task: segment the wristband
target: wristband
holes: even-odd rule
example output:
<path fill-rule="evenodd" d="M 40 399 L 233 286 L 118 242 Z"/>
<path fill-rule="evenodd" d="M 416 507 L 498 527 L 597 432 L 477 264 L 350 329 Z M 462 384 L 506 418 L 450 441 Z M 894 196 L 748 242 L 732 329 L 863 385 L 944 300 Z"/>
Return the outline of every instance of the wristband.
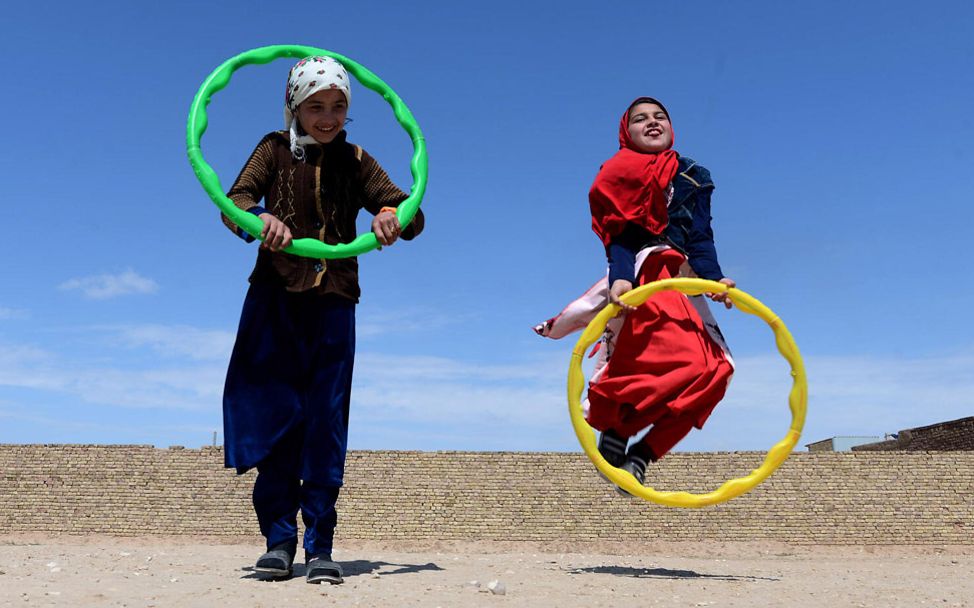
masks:
<path fill-rule="evenodd" d="M 395 214 L 397 213 L 397 208 L 395 207 L 385 206 L 380 209 L 379 213 L 387 212 L 387 211 L 392 213 Z"/>

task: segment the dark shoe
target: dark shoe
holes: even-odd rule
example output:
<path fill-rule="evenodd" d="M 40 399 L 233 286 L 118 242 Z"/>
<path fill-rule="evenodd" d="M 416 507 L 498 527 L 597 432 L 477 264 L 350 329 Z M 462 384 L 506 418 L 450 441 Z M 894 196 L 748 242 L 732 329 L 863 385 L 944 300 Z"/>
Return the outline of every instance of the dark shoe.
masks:
<path fill-rule="evenodd" d="M 620 468 L 624 471 L 632 475 L 640 485 L 644 484 L 647 462 L 639 456 L 629 454 L 625 462 Z M 617 486 L 617 491 L 621 494 L 627 496 L 633 496 L 622 488 Z"/>
<path fill-rule="evenodd" d="M 331 561 L 331 555 L 320 555 L 307 560 L 306 569 L 307 582 L 314 584 L 326 583 L 335 584 L 341 584 L 343 581 L 343 573 L 341 567 L 338 563 Z"/>
<path fill-rule="evenodd" d="M 626 456 L 627 439 L 621 437 L 613 431 L 608 430 L 601 433 L 597 447 L 598 451 L 607 462 L 614 467 L 618 467 L 625 462 Z"/>
<path fill-rule="evenodd" d="M 275 578 L 289 577 L 292 573 L 292 566 L 296 549 L 296 543 L 288 542 L 276 546 L 272 548 L 258 559 L 255 566 L 255 571 L 263 574 L 267 574 Z"/>
<path fill-rule="evenodd" d="M 611 430 L 608 430 L 601 433 L 597 446 L 599 452 L 609 465 L 615 467 L 619 467 L 625 461 L 626 453 L 627 440 L 621 437 Z M 613 483 L 602 471 L 597 469 L 598 476 L 609 483 Z"/>

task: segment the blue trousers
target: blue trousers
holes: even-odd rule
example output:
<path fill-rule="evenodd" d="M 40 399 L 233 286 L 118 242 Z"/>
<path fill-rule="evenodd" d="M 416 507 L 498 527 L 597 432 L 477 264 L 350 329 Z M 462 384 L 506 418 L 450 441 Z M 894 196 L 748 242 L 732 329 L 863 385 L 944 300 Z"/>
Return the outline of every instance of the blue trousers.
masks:
<path fill-rule="evenodd" d="M 261 529 L 270 547 L 296 538 L 296 512 L 301 508 L 306 527 L 305 548 L 310 555 L 330 552 L 336 519 L 335 502 L 343 481 L 355 340 L 354 303 L 340 298 L 307 293 L 293 293 L 276 286 L 254 284 L 248 289 L 228 370 L 223 399 L 226 466 L 243 473 L 255 466 L 258 470 L 253 499 Z"/>
<path fill-rule="evenodd" d="M 280 442 L 266 459 L 257 465 L 258 473 L 253 492 L 253 504 L 257 515 L 261 533 L 265 537 L 268 550 L 282 544 L 292 544 L 296 547 L 297 531 L 296 515 L 300 508 L 305 529 L 303 545 L 307 556 L 330 555 L 332 551 L 334 530 L 337 522 L 337 512 L 335 506 L 340 490 L 339 486 L 329 486 L 306 480 L 302 482 L 298 475 L 301 453 L 300 440 L 288 441 L 286 436 L 285 441 Z"/>

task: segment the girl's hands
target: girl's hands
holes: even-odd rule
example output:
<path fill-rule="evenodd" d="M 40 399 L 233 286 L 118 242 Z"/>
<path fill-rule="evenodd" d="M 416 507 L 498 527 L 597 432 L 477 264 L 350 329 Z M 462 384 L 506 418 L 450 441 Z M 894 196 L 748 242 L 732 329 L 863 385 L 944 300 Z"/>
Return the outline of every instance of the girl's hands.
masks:
<path fill-rule="evenodd" d="M 611 285 L 609 293 L 609 303 L 618 305 L 621 308 L 620 312 L 630 312 L 635 310 L 636 308 L 621 301 L 620 297 L 624 294 L 633 289 L 633 285 L 630 281 L 622 279 L 617 279 Z"/>
<path fill-rule="evenodd" d="M 373 218 L 372 225 L 372 231 L 376 236 L 380 244 L 384 246 L 388 246 L 394 243 L 399 237 L 401 233 L 401 229 L 398 218 L 395 213 L 388 211 L 382 211 Z"/>
<path fill-rule="evenodd" d="M 621 296 L 633 289 L 633 284 L 629 281 L 621 279 L 617 279 L 610 287 L 609 296 L 609 302 L 617 305 L 621 308 L 620 312 L 631 312 L 636 308 L 621 301 Z M 732 308 L 733 304 L 727 293 L 727 292 L 706 294 L 712 301 L 725 304 L 723 305 L 728 309 Z M 727 285 L 730 288 L 736 288 L 736 283 L 732 278 L 724 277 L 717 282 Z"/>
<path fill-rule="evenodd" d="M 265 223 L 260 235 L 262 242 L 261 247 L 276 252 L 287 248 L 291 243 L 293 238 L 290 229 L 280 220 L 270 213 L 263 213 L 258 217 Z M 401 228 L 396 214 L 389 211 L 383 211 L 374 217 L 372 224 L 372 230 L 376 235 L 381 245 L 388 246 L 394 243 L 399 237 L 401 233 Z"/>
<path fill-rule="evenodd" d="M 262 242 L 260 247 L 264 249 L 268 249 L 275 253 L 289 247 L 293 239 L 290 229 L 280 220 L 269 212 L 265 212 L 257 216 L 265 223 L 260 235 Z"/>
<path fill-rule="evenodd" d="M 707 294 L 713 302 L 723 303 L 726 309 L 732 308 L 733 304 L 727 293 L 717 293 Z M 728 277 L 724 277 L 717 282 L 727 285 L 730 289 L 736 287 L 736 282 Z"/>

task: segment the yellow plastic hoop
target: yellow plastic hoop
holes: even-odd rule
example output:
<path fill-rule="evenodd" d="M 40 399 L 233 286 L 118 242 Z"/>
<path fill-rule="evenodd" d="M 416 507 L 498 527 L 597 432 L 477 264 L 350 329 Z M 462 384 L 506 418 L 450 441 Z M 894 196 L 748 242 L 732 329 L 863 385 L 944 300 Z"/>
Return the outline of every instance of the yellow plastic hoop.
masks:
<path fill-rule="evenodd" d="M 793 418 L 787 435 L 769 450 L 762 465 L 745 477 L 729 480 L 715 490 L 705 494 L 696 494 L 685 492 L 664 492 L 639 484 L 633 476 L 609 464 L 598 452 L 594 432 L 584 418 L 581 403 L 581 396 L 586 382 L 582 369 L 582 362 L 588 348 L 601 338 L 607 323 L 619 310 L 618 305 L 610 304 L 595 317 L 584 330 L 573 351 L 569 368 L 567 388 L 570 417 L 576 434 L 585 453 L 592 462 L 609 480 L 633 495 L 665 506 L 699 508 L 724 502 L 748 492 L 768 477 L 786 460 L 798 441 L 804 424 L 807 404 L 807 378 L 798 348 L 784 323 L 768 308 L 757 299 L 742 291 L 717 282 L 702 279 L 674 278 L 653 282 L 626 293 L 621 299 L 629 305 L 639 306 L 655 293 L 668 290 L 679 291 L 687 295 L 697 295 L 705 293 L 727 293 L 737 308 L 764 320 L 774 332 L 778 350 L 790 365 L 793 384 L 789 396 L 789 406 Z"/>

